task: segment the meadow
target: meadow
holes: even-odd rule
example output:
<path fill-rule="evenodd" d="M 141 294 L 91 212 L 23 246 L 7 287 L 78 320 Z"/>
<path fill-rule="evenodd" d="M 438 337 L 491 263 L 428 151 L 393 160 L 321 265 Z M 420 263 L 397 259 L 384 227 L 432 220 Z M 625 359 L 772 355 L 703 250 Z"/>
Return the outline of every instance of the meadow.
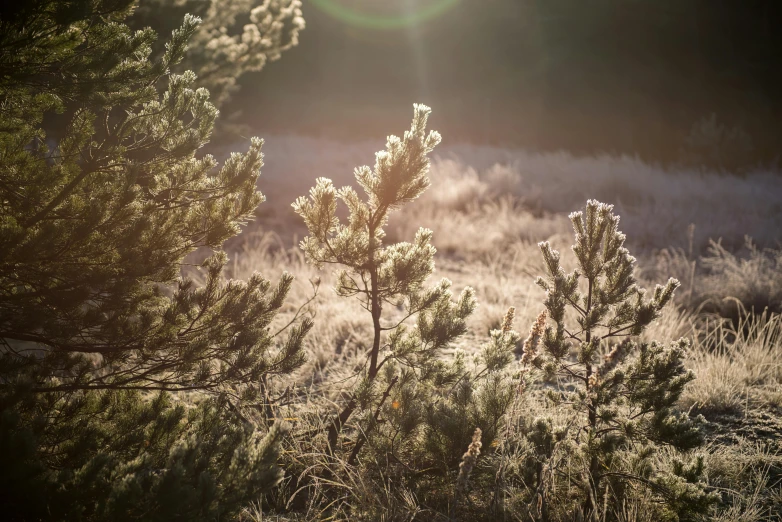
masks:
<path fill-rule="evenodd" d="M 693 340 L 685 365 L 697 375 L 679 399 L 678 408 L 692 417 L 701 415 L 707 444 L 697 451 L 704 456 L 708 484 L 720 492 L 721 508 L 716 520 L 777 520 L 782 514 L 782 361 L 782 227 L 782 180 L 776 172 L 759 170 L 741 176 L 690 169 L 663 169 L 629 157 L 575 157 L 565 153 L 540 154 L 471 145 L 443 145 L 434 157 L 430 175 L 431 189 L 390 219 L 387 241 L 410 241 L 420 225 L 434 230 L 436 278 L 447 277 L 456 288 L 474 287 L 479 306 L 469 321 L 468 332 L 444 354 L 475 356 L 490 330 L 496 329 L 509 306 L 515 307 L 515 329 L 525 333 L 542 309 L 544 293 L 533 281 L 546 270 L 537 243 L 545 240 L 562 253 L 565 270 L 573 269 L 572 232 L 568 214 L 592 198 L 614 205 L 630 251 L 636 257 L 642 286 L 673 276 L 682 282 L 672 306 L 643 334 L 645 339 L 673 340 L 684 336 Z M 336 185 L 351 184 L 353 167 L 371 162 L 380 142 L 345 143 L 297 136 L 275 136 L 265 140 L 266 163 L 259 186 L 268 199 L 258 209 L 258 219 L 227 244 L 229 276 L 245 279 L 256 270 L 269 277 L 285 270 L 297 275 L 291 296 L 279 321 L 283 325 L 297 314 L 312 314 L 316 323 L 306 342 L 308 360 L 295 374 L 271 381 L 271 395 L 283 397 L 275 415 L 292 423 L 290 455 L 285 481 L 272 498 L 245 512 L 249 520 L 335 519 L 398 520 L 449 520 L 449 516 L 409 490 L 372 479 L 364 470 L 345 465 L 337 478 L 317 480 L 320 471 L 334 465 L 323 451 L 323 443 L 295 435 L 317 432 L 355 383 L 373 334 L 358 302 L 337 296 L 332 289 L 335 280 L 328 266 L 320 271 L 307 264 L 297 242 L 307 233 L 300 219 L 288 205 L 321 175 L 333 179 Z M 658 520 L 641 494 L 607 518 L 631 521 Z M 523 413 L 557 414 L 538 397 L 538 388 L 524 400 Z M 299 515 L 271 515 L 296 506 Z M 673 459 L 673 453 L 657 457 Z"/>
<path fill-rule="evenodd" d="M 402 0 L 31 0 L 0 7 L 0 514 L 9 521 L 110 521 L 621 522 L 782 521 L 782 179 L 778 166 L 779 78 L 771 2 L 717 9 L 705 0 L 581 2 Z"/>

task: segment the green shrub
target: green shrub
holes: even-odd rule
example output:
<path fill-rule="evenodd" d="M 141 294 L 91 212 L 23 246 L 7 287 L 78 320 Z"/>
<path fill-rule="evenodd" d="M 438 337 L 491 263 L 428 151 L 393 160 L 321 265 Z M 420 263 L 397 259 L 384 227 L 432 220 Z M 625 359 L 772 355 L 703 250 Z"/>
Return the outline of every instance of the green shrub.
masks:
<path fill-rule="evenodd" d="M 148 29 L 133 31 L 124 23 L 134 6 L 131 0 L 32 0 L 3 8 L 0 26 L 0 338 L 0 399 L 3 512 L 10 519 L 135 520 L 207 520 L 229 515 L 281 478 L 275 462 L 281 427 L 276 426 L 264 437 L 242 412 L 244 403 L 258 401 L 260 379 L 270 374 L 290 372 L 305 360 L 301 342 L 311 325 L 307 320 L 293 327 L 284 341 L 268 329 L 285 300 L 293 278 L 285 273 L 276 285 L 255 273 L 248 281 L 223 281 L 222 270 L 227 260 L 219 245 L 237 233 L 264 197 L 255 188 L 262 164 L 261 140 L 252 138 L 247 154 L 233 154 L 219 170 L 213 157 L 196 153 L 209 141 L 217 113 L 205 89 L 194 89 L 195 73 L 172 74 L 171 69 L 181 61 L 200 20 L 187 15 L 157 59 L 150 59 L 156 34 Z M 214 251 L 199 267 L 205 274 L 203 286 L 179 275 L 185 257 L 203 247 Z M 174 404 L 167 392 L 187 392 L 202 405 L 189 413 Z"/>
<path fill-rule="evenodd" d="M 493 440 L 514 393 L 504 370 L 513 359 L 513 351 L 518 335 L 510 329 L 511 315 L 503 329 L 493 331 L 479 368 L 469 368 L 461 353 L 449 361 L 442 352 L 467 331 L 466 321 L 477 305 L 469 287 L 453 302 L 448 279 L 428 288 L 424 285 L 434 268 L 431 230 L 419 229 L 412 243 L 383 244 L 389 213 L 416 199 L 428 186 L 429 154 L 441 139 L 436 132 L 425 133 L 429 108 L 417 104 L 411 128 L 401 139 L 391 135 L 385 151 L 377 153 L 375 168 L 359 167 L 354 173 L 365 194 L 364 199 L 352 188 L 335 189 L 329 179 L 319 178 L 308 199 L 303 197 L 294 202 L 294 209 L 302 216 L 311 234 L 300 243 L 308 261 L 318 266 L 336 264 L 336 294 L 346 298 L 358 298 L 373 326 L 373 337 L 366 364 L 356 373 L 356 385 L 342 409 L 327 425 L 329 448 L 339 456 L 342 434 L 349 421 L 353 420 L 346 458 L 352 465 L 359 457 L 408 470 L 435 470 L 442 475 L 454 472 L 477 427 L 482 429 L 484 445 Z M 349 215 L 346 225 L 336 216 L 338 200 L 346 205 Z"/>
<path fill-rule="evenodd" d="M 134 28 L 152 27 L 158 34 L 168 34 L 185 15 L 190 14 L 201 18 L 202 22 L 194 33 L 182 62 L 177 66 L 178 71 L 192 70 L 198 73 L 198 86 L 209 89 L 211 102 L 218 107 L 223 107 L 239 89 L 238 81 L 245 73 L 261 71 L 268 62 L 278 60 L 282 54 L 298 44 L 299 34 L 305 27 L 300 0 L 200 0 L 196 1 L 138 0 L 138 6 L 128 23 Z M 162 46 L 156 45 L 155 51 L 163 51 Z"/>
<path fill-rule="evenodd" d="M 282 479 L 282 470 L 277 466 L 278 444 L 284 432 L 277 424 L 264 435 L 228 409 L 225 398 L 206 399 L 190 410 L 172 400 L 170 394 L 160 393 L 146 400 L 137 391 L 111 391 L 100 393 L 49 394 L 28 396 L 20 403 L 3 402 L 0 426 L 3 512 L 6 520 L 214 520 L 231 515 Z"/>
<path fill-rule="evenodd" d="M 619 218 L 612 213 L 612 206 L 589 200 L 585 211 L 570 214 L 575 232 L 574 250 L 578 268 L 569 274 L 562 269 L 559 255 L 547 242 L 539 243 L 549 275 L 536 281 L 546 292 L 545 307 L 552 324 L 545 327 L 540 338 L 540 350 L 534 342 L 525 347 L 523 359 L 547 381 L 558 385 L 547 390 L 547 400 L 563 414 L 559 420 L 540 418 L 520 428 L 528 449 L 525 481 L 531 490 L 532 513 L 545 520 L 549 515 L 560 473 L 567 473 L 576 490 L 570 500 L 578 503 L 580 512 L 590 521 L 617 512 L 637 489 L 644 490 L 664 506 L 659 515 L 686 520 L 700 513 L 707 513 L 715 498 L 704 492 L 702 459 L 687 460 L 687 451 L 701 446 L 703 438 L 696 424 L 674 408 L 686 384 L 695 376 L 684 368 L 683 359 L 689 343 L 684 339 L 668 344 L 634 341 L 671 300 L 679 282 L 671 278 L 664 286 L 657 286 L 650 297 L 635 284 L 634 259 L 623 246 L 625 237 L 618 229 Z M 681 452 L 666 469 L 659 465 L 661 449 L 669 447 Z"/>

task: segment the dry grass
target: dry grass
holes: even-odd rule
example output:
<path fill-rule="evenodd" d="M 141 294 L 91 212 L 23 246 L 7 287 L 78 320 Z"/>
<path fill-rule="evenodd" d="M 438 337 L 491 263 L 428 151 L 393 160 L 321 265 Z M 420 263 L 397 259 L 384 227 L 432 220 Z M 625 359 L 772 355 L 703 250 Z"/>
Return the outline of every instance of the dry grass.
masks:
<path fill-rule="evenodd" d="M 730 252 L 720 241 L 711 241 L 704 255 L 696 256 L 682 249 L 667 248 L 658 253 L 652 273 L 658 276 L 664 273 L 679 278 L 685 285 L 678 298 L 679 304 L 705 312 L 712 312 L 731 319 L 736 323 L 747 309 L 759 314 L 766 310 L 775 313 L 782 313 L 782 249 L 759 249 L 750 237 L 746 237 L 743 247 Z"/>
<path fill-rule="evenodd" d="M 687 363 L 698 376 L 682 395 L 681 409 L 706 415 L 711 446 L 704 452 L 710 484 L 722 495 L 721 511 L 714 520 L 763 521 L 782 517 L 781 469 L 782 409 L 782 250 L 772 249 L 782 238 L 782 176 L 759 171 L 740 178 L 691 171 L 667 172 L 629 158 L 575 158 L 565 154 L 538 155 L 480 147 L 447 148 L 433 165 L 431 190 L 389 223 L 390 241 L 410 240 L 419 226 L 431 227 L 438 250 L 435 281 L 441 277 L 452 279 L 456 293 L 466 284 L 475 288 L 480 307 L 470 320 L 470 331 L 455 348 L 474 353 L 490 329 L 497 327 L 509 305 L 516 306 L 516 329 L 525 330 L 542 309 L 543 292 L 532 281 L 544 272 L 536 242 L 547 239 L 563 253 L 565 269 L 571 269 L 569 212 L 580 208 L 589 196 L 615 204 L 632 253 L 638 253 L 644 281 L 661 282 L 670 274 L 684 282 L 673 306 L 644 335 L 650 339 L 670 340 L 685 336 L 695 340 Z M 320 176 L 332 177 L 337 185 L 351 183 L 352 167 L 370 162 L 378 143 L 361 143 L 349 146 L 310 138 L 278 137 L 269 139 L 265 149 L 268 159 L 261 185 L 270 201 L 262 206 L 259 221 L 228 245 L 231 277 L 245 278 L 255 270 L 272 279 L 285 269 L 298 276 L 279 327 L 301 312 L 315 316 L 315 327 L 306 342 L 310 360 L 293 375 L 272 383 L 273 394 L 284 397 L 276 411 L 294 426 L 286 453 L 287 483 L 263 504 L 267 512 L 287 512 L 286 516 L 265 514 L 260 504 L 247 510 L 245 520 L 452 520 L 448 514 L 432 508 L 407 485 L 388 483 L 323 453 L 322 426 L 352 386 L 355 370 L 365 363 L 371 329 L 357 303 L 334 295 L 330 271 L 320 272 L 307 265 L 295 244 L 304 231 L 287 206 Z M 652 500 L 639 491 L 632 501 L 605 515 L 606 520 L 653 521 Z M 526 415 L 562 415 L 531 399 L 519 408 Z M 573 520 L 572 510 L 559 519 Z"/>
<path fill-rule="evenodd" d="M 762 248 L 775 246 L 780 239 L 778 223 L 782 222 L 782 177 L 771 171 L 753 171 L 742 178 L 692 169 L 666 170 L 626 156 L 575 157 L 563 152 L 540 154 L 481 146 L 449 145 L 438 147 L 431 175 L 433 187 L 411 211 L 423 216 L 454 210 L 458 216 L 481 216 L 481 209 L 496 207 L 488 214 L 511 219 L 507 223 L 496 220 L 490 229 L 476 227 L 478 232 L 498 238 L 495 228 L 499 226 L 505 239 L 539 237 L 555 231 L 566 214 L 582 206 L 588 197 L 614 204 L 622 220 L 622 228 L 635 249 L 648 250 L 687 246 L 687 226 L 692 223 L 696 226 L 694 241 L 697 255 L 707 247 L 710 239 L 722 239 L 723 246 L 732 251 L 743 245 L 745 236 L 751 236 Z M 352 172 L 356 166 L 372 163 L 374 152 L 382 148 L 382 143 L 368 141 L 348 144 L 322 139 L 291 136 L 271 136 L 263 147 L 267 158 L 260 186 L 269 199 L 261 208 L 264 221 L 276 230 L 291 231 L 291 224 L 298 223 L 289 207 L 295 198 L 305 193 L 319 176 L 330 177 L 337 186 L 352 183 Z M 471 245 L 470 239 L 483 239 L 473 233 L 455 235 L 433 228 L 444 249 L 446 245 Z M 508 205 L 527 212 L 506 211 Z M 240 143 L 229 150 L 242 149 Z"/>
<path fill-rule="evenodd" d="M 707 323 L 700 331 L 690 356 L 690 366 L 696 373 L 697 379 L 687 388 L 681 402 L 686 409 L 694 407 L 700 410 L 743 411 L 750 407 L 750 403 L 764 407 L 782 407 L 782 329 L 782 316 L 765 312 L 758 315 L 750 314 L 744 315 L 735 326 L 729 322 L 717 320 L 713 323 Z"/>

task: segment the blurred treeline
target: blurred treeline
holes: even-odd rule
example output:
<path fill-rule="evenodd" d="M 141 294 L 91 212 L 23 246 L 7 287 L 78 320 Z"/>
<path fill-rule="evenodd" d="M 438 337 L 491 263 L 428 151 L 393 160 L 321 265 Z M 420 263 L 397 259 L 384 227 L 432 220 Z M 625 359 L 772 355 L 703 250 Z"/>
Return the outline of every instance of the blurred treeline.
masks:
<path fill-rule="evenodd" d="M 303 0 L 307 25 L 298 47 L 263 72 L 245 75 L 240 81 L 242 89 L 222 111 L 247 125 L 255 132 L 296 132 L 344 138 L 382 136 L 385 129 L 403 125 L 408 105 L 416 100 L 436 107 L 437 124 L 449 142 L 467 141 L 544 150 L 564 148 L 577 153 L 628 153 L 665 163 L 717 161 L 726 168 L 747 167 L 749 163 L 773 163 L 782 142 L 782 1 L 771 0 L 462 0 L 443 15 L 413 27 L 384 30 L 361 27 L 333 18 L 309 0 Z M 330 0 L 367 13 L 387 11 L 392 1 L 407 9 L 417 3 L 410 0 Z M 703 141 L 717 150 L 717 159 L 703 149 Z M 420 6 L 435 0 L 416 0 Z"/>

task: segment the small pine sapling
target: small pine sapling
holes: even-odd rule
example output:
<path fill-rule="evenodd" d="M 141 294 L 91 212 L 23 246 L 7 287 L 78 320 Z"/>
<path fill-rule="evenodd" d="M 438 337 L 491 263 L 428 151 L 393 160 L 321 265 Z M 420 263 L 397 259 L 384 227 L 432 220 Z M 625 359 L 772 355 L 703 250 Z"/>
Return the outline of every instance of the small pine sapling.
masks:
<path fill-rule="evenodd" d="M 461 361 L 462 354 L 457 352 L 455 365 L 459 375 L 456 382 L 443 389 L 437 386 L 419 387 L 419 394 L 415 402 L 426 408 L 422 423 L 426 426 L 423 448 L 416 457 L 434 459 L 429 465 L 441 463 L 447 468 L 458 459 L 465 446 L 472 440 L 475 429 L 480 429 L 485 444 L 491 446 L 503 424 L 505 415 L 511 405 L 523 390 L 523 386 L 515 386 L 510 372 L 511 364 L 515 359 L 514 351 L 520 340 L 519 334 L 511 328 L 516 310 L 510 306 L 499 328 L 490 331 L 489 340 L 482 345 L 470 367 Z M 412 408 L 395 413 L 403 419 L 405 414 L 411 417 Z"/>
<path fill-rule="evenodd" d="M 688 342 L 684 338 L 668 345 L 634 341 L 671 300 L 679 283 L 674 279 L 656 287 L 650 298 L 638 287 L 633 273 L 635 260 L 623 246 L 625 237 L 618 229 L 619 217 L 612 213 L 612 206 L 589 200 L 585 212 L 574 212 L 570 216 L 575 232 L 574 250 L 578 268 L 568 275 L 561 266 L 559 253 L 546 242 L 539 243 L 548 273 L 548 278 L 538 278 L 537 284 L 546 291 L 545 309 L 554 326 L 546 326 L 541 339 L 541 351 L 532 344 L 522 358 L 550 380 L 555 380 L 561 385 L 547 393 L 549 398 L 556 405 L 570 405 L 576 415 L 564 437 L 571 438 L 573 454 L 583 465 L 581 484 L 584 516 L 597 516 L 598 504 L 603 511 L 610 491 L 611 499 L 621 502 L 621 492 L 629 485 L 647 488 L 667 505 L 685 511 L 706 511 L 711 502 L 700 485 L 698 473 L 667 473 L 654 469 L 653 458 L 661 445 L 684 451 L 695 448 L 703 442 L 696 425 L 687 417 L 675 411 L 675 405 L 685 385 L 694 379 L 693 373 L 684 368 L 683 361 Z"/>
<path fill-rule="evenodd" d="M 465 332 L 464 320 L 473 311 L 475 304 L 472 289 L 465 289 L 458 303 L 451 304 L 450 284 L 446 279 L 429 291 L 422 286 L 433 270 L 435 249 L 430 243 L 433 234 L 430 230 L 420 229 L 413 242 L 384 246 L 385 227 L 390 212 L 417 198 L 428 186 L 429 154 L 441 140 L 436 131 L 425 132 L 430 108 L 416 104 L 411 128 L 402 139 L 392 135 L 388 138 L 386 151 L 377 152 L 374 170 L 366 166 L 355 169 L 356 180 L 366 194 L 365 202 L 352 187 L 335 188 L 330 179 L 318 178 L 309 198 L 299 197 L 293 205 L 294 209 L 303 218 L 310 234 L 300 243 L 308 261 L 321 268 L 325 264 L 335 264 L 345 267 L 337 271 L 336 293 L 344 297 L 358 297 L 362 305 L 371 315 L 373 327 L 373 341 L 364 378 L 347 404 L 328 426 L 329 447 L 334 449 L 343 426 L 358 408 L 366 408 L 379 371 L 387 360 L 380 358 L 383 332 L 392 332 L 393 337 L 400 338 L 403 319 L 395 324 L 381 323 L 383 306 L 406 302 L 406 317 L 427 312 L 432 314 L 431 328 L 437 348 Z M 336 214 L 338 200 L 342 200 L 350 212 L 348 224 L 342 224 Z"/>
<path fill-rule="evenodd" d="M 425 426 L 447 421 L 441 407 L 458 395 L 472 404 L 478 399 L 459 391 L 470 384 L 462 356 L 449 363 L 440 357 L 442 350 L 467 331 L 466 320 L 477 306 L 472 289 L 467 287 L 454 302 L 447 278 L 429 289 L 424 284 L 434 270 L 432 232 L 423 228 L 418 231 L 413 242 L 384 245 L 384 229 L 390 213 L 417 198 L 429 185 L 429 160 L 427 156 L 441 140 L 437 132 L 425 132 L 430 108 L 415 104 L 412 126 L 401 138 L 389 136 L 386 151 L 377 153 L 374 170 L 366 166 L 356 169 L 355 178 L 366 194 L 364 199 L 351 187 L 336 190 L 330 180 L 319 177 L 308 198 L 300 197 L 292 206 L 303 217 L 310 234 L 300 243 L 308 261 L 320 267 L 326 264 L 338 264 L 336 291 L 339 296 L 358 298 L 363 308 L 372 316 L 373 337 L 366 364 L 358 374 L 359 380 L 346 404 L 327 426 L 330 451 L 334 451 L 347 420 L 359 413 L 358 432 L 347 461 L 353 463 L 368 440 L 374 436 L 389 441 L 381 432 L 393 430 L 392 443 L 383 454 L 408 455 L 407 451 L 398 452 L 394 444 L 424 447 L 419 436 L 424 432 L 430 434 L 443 433 L 442 429 L 421 429 Z M 507 327 L 490 345 L 495 349 L 487 351 L 487 375 L 512 361 L 513 345 L 518 336 Z M 454 442 L 456 463 L 476 428 L 459 426 L 466 436 Z M 494 402 L 486 399 L 484 412 L 490 408 L 504 411 L 511 399 L 502 398 Z M 345 204 L 349 212 L 348 223 L 342 224 L 336 215 L 338 199 Z M 416 325 L 411 328 L 406 325 L 413 317 Z M 427 442 L 437 445 L 431 436 Z"/>

